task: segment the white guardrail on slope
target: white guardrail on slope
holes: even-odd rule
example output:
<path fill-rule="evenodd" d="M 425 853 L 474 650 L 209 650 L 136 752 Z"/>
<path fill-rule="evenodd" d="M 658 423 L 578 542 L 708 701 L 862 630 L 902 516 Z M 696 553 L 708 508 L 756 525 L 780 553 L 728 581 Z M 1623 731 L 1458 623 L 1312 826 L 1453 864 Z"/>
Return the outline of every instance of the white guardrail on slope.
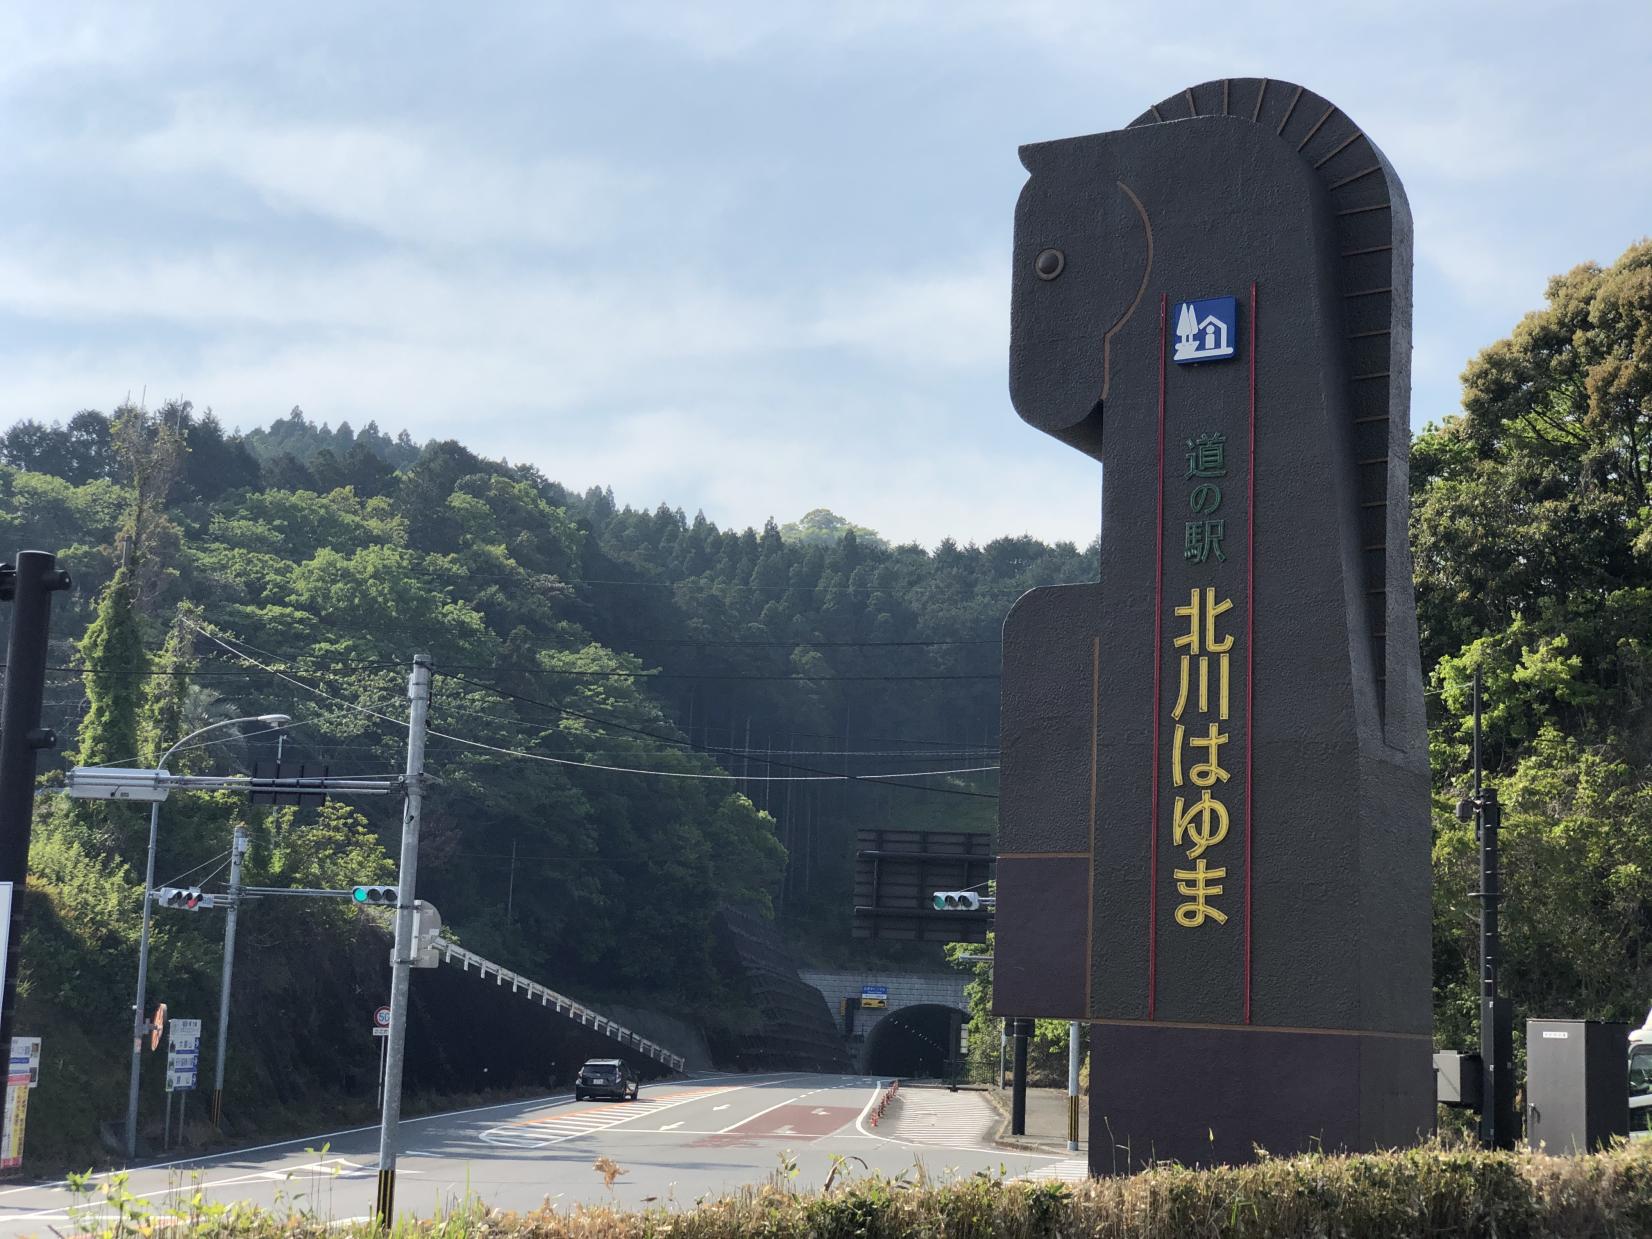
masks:
<path fill-rule="evenodd" d="M 464 972 L 475 966 L 483 980 L 490 974 L 496 976 L 496 984 L 510 983 L 513 993 L 524 993 L 529 1002 L 536 1001 L 593 1030 L 616 1040 L 677 1071 L 684 1070 L 685 1059 L 638 1035 L 576 1001 L 445 940 L 438 939 L 429 945 L 448 963 L 459 963 Z"/>

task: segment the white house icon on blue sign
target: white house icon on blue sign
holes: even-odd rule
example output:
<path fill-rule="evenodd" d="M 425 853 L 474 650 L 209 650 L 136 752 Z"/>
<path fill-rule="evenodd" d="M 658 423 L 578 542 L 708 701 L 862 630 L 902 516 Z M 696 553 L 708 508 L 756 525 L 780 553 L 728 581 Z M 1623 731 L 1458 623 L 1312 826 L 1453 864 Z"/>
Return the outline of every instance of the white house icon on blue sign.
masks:
<path fill-rule="evenodd" d="M 1237 304 L 1234 296 L 1180 302 L 1176 314 L 1176 341 L 1172 359 L 1181 364 L 1227 359 L 1235 357 L 1237 337 Z"/>

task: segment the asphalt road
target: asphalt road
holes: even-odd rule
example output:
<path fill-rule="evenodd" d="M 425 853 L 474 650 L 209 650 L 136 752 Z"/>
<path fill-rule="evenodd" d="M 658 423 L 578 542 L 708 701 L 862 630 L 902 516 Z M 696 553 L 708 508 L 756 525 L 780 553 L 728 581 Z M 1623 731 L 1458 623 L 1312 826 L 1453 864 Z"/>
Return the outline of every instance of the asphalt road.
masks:
<path fill-rule="evenodd" d="M 761 1076 L 707 1075 L 645 1086 L 638 1102 L 574 1102 L 570 1093 L 403 1121 L 397 1182 L 397 1211 L 429 1216 L 470 1192 L 497 1207 L 525 1211 L 548 1200 L 557 1205 L 611 1201 L 626 1207 L 689 1206 L 697 1199 L 761 1183 L 781 1170 L 783 1157 L 796 1161 L 795 1187 L 821 1187 L 837 1155 L 861 1159 L 852 1172 L 898 1175 L 920 1163 L 931 1178 L 1001 1171 L 1011 1176 L 1050 1171 L 1052 1158 L 993 1149 L 980 1108 L 988 1103 L 968 1093 L 910 1093 L 911 1106 L 899 1101 L 876 1127 L 867 1120 L 881 1082 L 868 1077 L 774 1073 Z M 125 1187 L 157 1212 L 177 1214 L 196 1190 L 215 1201 L 248 1201 L 279 1209 L 303 1208 L 333 1221 L 367 1216 L 372 1209 L 377 1169 L 377 1128 L 362 1128 L 195 1160 L 149 1165 L 133 1170 Z M 96 1191 L 79 1203 L 63 1182 L 0 1190 L 0 1235 L 47 1235 L 108 1216 Z M 593 1162 L 607 1156 L 625 1171 L 609 1189 Z"/>

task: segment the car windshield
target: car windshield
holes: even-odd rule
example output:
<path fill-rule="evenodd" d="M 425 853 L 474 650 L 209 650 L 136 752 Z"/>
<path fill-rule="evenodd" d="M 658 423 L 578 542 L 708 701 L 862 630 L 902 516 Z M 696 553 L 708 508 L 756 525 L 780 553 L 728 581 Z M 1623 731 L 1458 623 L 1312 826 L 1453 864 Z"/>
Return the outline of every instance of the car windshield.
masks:
<path fill-rule="evenodd" d="M 1637 1045 L 1632 1049 L 1629 1061 L 1629 1087 L 1632 1095 L 1642 1096 L 1652 1092 L 1652 1045 Z"/>

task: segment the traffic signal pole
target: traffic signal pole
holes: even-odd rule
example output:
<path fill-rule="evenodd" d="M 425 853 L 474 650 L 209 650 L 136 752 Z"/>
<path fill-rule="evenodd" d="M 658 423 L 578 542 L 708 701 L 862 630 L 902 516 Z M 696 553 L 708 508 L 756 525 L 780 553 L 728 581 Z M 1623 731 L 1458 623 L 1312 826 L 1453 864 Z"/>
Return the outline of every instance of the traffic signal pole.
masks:
<path fill-rule="evenodd" d="M 217 1044 L 211 1117 L 214 1134 L 220 1131 L 231 990 L 237 923 L 242 891 L 242 861 L 248 846 L 248 834 L 245 825 L 236 825 L 233 837 L 229 881 L 229 905 L 226 916 Z"/>
<path fill-rule="evenodd" d="M 70 587 L 69 573 L 56 567 L 55 555 L 39 551 L 19 551 L 13 564 L 0 566 L 0 599 L 13 602 L 3 700 L 0 704 L 0 880 L 10 892 L 3 954 L 0 958 L 4 984 L 0 984 L 0 1050 L 6 1050 L 13 1032 L 15 994 L 20 965 L 22 932 L 21 896 L 25 886 L 34 807 L 37 753 L 55 744 L 55 737 L 40 727 L 48 644 L 51 593 Z"/>
<path fill-rule="evenodd" d="M 391 1020 L 387 1039 L 375 1215 L 386 1229 L 393 1224 L 397 1146 L 411 969 L 413 962 L 415 923 L 415 899 L 420 819 L 424 781 L 424 756 L 431 681 L 430 655 L 417 654 L 409 681 L 410 720 L 405 785 L 406 796 L 397 890 L 398 894 L 392 962 Z"/>

